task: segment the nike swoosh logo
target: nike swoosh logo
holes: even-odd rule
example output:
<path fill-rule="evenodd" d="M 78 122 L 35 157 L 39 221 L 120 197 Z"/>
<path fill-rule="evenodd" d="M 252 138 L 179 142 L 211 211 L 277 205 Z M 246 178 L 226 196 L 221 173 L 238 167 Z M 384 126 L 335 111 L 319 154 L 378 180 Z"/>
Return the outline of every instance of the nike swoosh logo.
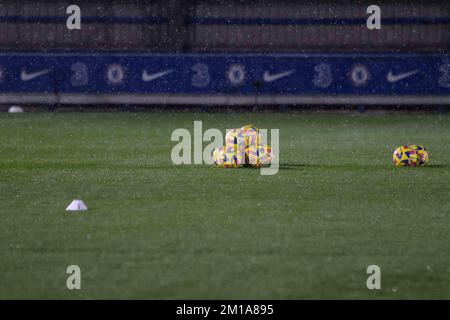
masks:
<path fill-rule="evenodd" d="M 271 74 L 267 71 L 264 72 L 263 76 L 263 80 L 266 82 L 272 82 L 282 78 L 290 75 L 296 71 L 293 69 L 291 70 L 280 73 L 275 74 Z"/>
<path fill-rule="evenodd" d="M 171 69 L 169 69 L 167 70 L 151 74 L 147 73 L 147 70 L 144 70 L 142 74 L 142 80 L 145 82 L 153 81 L 154 80 L 164 76 L 173 72 L 175 70 Z"/>
<path fill-rule="evenodd" d="M 420 71 L 418 70 L 414 70 L 412 71 L 396 75 L 393 74 L 392 71 L 389 72 L 387 76 L 387 81 L 390 83 L 394 83 L 400 81 L 418 73 Z"/>
<path fill-rule="evenodd" d="M 45 69 L 37 72 L 29 73 L 28 73 L 24 70 L 22 70 L 20 77 L 22 81 L 27 82 L 25 81 L 29 81 L 46 74 L 52 71 L 52 69 Z"/>

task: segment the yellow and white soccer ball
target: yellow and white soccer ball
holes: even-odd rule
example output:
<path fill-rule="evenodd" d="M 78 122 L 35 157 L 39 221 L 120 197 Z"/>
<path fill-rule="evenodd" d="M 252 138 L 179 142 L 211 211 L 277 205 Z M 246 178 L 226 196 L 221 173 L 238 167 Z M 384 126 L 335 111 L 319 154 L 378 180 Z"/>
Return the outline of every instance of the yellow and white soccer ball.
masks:
<path fill-rule="evenodd" d="M 217 148 L 215 148 L 212 152 L 213 160 L 215 165 L 220 167 L 229 168 L 233 168 L 241 166 L 242 165 L 237 164 L 236 157 L 234 151 L 228 153 L 225 146 L 221 146 Z"/>
<path fill-rule="evenodd" d="M 249 166 L 253 166 L 259 168 L 265 165 L 269 165 L 272 161 L 274 157 L 272 152 L 272 148 L 268 145 L 261 145 L 257 148 L 246 148 L 247 162 L 245 163 Z"/>
<path fill-rule="evenodd" d="M 413 166 L 411 167 L 422 166 L 428 164 L 429 158 L 428 152 L 425 147 L 418 145 L 413 144 L 409 145 L 404 145 L 396 148 L 393 154 L 392 161 L 395 166 Z"/>

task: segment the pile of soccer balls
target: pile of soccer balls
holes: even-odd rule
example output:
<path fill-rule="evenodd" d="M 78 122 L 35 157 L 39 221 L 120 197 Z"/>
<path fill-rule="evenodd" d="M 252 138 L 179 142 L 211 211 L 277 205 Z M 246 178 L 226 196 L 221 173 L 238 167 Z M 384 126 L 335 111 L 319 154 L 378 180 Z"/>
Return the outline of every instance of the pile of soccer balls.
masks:
<path fill-rule="evenodd" d="M 414 167 L 419 166 L 423 166 L 427 164 L 429 158 L 427 150 L 423 146 L 417 145 L 411 144 L 413 145 L 405 145 L 397 148 L 394 152 L 392 159 L 393 164 L 396 166 L 410 166 Z"/>
<path fill-rule="evenodd" d="M 270 164 L 273 159 L 273 155 L 271 147 L 262 143 L 259 129 L 251 125 L 243 126 L 245 127 L 232 129 L 227 132 L 225 139 L 226 145 L 213 150 L 212 154 L 215 165 L 226 168 L 233 168 L 246 166 L 259 168 L 261 166 Z"/>

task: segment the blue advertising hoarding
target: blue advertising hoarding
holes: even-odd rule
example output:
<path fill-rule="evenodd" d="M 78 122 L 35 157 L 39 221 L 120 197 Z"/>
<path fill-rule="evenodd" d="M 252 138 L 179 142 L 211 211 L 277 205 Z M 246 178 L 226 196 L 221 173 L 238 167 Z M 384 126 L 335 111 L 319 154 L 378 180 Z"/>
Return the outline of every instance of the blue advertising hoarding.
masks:
<path fill-rule="evenodd" d="M 117 103 L 244 103 L 359 103 L 381 101 L 397 103 L 408 102 L 445 104 L 450 102 L 450 54 L 187 54 L 41 53 L 17 53 L 0 54 L 0 102 Z"/>

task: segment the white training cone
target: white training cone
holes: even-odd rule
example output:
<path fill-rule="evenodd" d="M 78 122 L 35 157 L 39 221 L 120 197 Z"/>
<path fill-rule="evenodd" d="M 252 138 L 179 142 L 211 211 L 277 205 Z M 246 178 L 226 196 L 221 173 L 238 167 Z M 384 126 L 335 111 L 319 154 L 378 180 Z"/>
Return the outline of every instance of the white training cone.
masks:
<path fill-rule="evenodd" d="M 84 211 L 89 209 L 87 207 L 82 200 L 74 199 L 66 209 L 66 211 Z"/>
<path fill-rule="evenodd" d="M 18 106 L 11 106 L 8 111 L 10 113 L 23 113 L 24 111 L 22 107 Z"/>

